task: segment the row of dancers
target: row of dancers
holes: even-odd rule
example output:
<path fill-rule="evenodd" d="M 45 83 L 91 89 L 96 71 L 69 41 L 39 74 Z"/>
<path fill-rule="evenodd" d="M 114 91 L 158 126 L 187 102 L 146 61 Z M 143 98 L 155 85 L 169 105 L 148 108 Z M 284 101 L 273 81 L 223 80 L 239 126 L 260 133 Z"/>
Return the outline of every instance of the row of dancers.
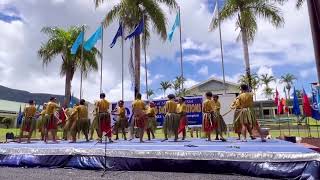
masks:
<path fill-rule="evenodd" d="M 44 104 L 43 109 L 39 114 L 39 118 L 36 118 L 37 114 L 34 100 L 29 101 L 29 105 L 24 109 L 24 117 L 20 133 L 20 143 L 24 132 L 28 132 L 27 139 L 28 144 L 34 130 L 38 129 L 41 134 L 41 138 L 44 142 L 48 142 L 48 136 L 51 132 L 53 142 L 57 142 L 57 130 L 60 124 L 63 130 L 63 139 L 68 140 L 70 136 L 72 144 L 77 141 L 77 135 L 82 132 L 87 141 L 92 140 L 94 131 L 98 134 L 98 142 L 102 142 L 103 134 L 109 142 L 113 142 L 112 135 L 114 131 L 116 136 L 115 140 L 119 139 L 119 132 L 126 141 L 126 129 L 129 128 L 130 140 L 135 137 L 135 127 L 137 131 L 136 136 L 139 138 L 140 142 L 144 142 L 144 134 L 147 133 L 148 139 L 155 138 L 155 131 L 157 127 L 155 103 L 151 101 L 147 105 L 141 98 L 141 94 L 138 93 L 132 104 L 133 119 L 129 122 L 124 105 L 124 101 L 120 100 L 114 110 L 109 111 L 110 103 L 106 98 L 105 94 L 101 92 L 99 100 L 95 102 L 94 118 L 91 124 L 90 122 L 88 110 L 85 99 L 81 99 L 79 104 L 72 108 L 61 108 L 57 103 L 56 98 L 51 97 L 48 103 Z M 253 95 L 249 90 L 248 85 L 241 85 L 241 90 L 240 94 L 229 107 L 235 111 L 234 116 L 234 129 L 237 134 L 240 141 L 243 136 L 243 141 L 247 141 L 247 132 L 249 132 L 251 138 L 254 139 L 253 132 L 255 129 L 261 136 L 261 131 L 252 109 L 253 105 Z M 170 94 L 165 105 L 165 118 L 163 126 L 164 139 L 161 141 L 167 141 L 170 136 L 174 136 L 174 141 L 178 141 L 179 134 L 182 134 L 182 140 L 186 139 L 186 132 L 188 124 L 187 112 L 187 108 L 184 97 L 178 97 L 178 103 L 174 94 Z M 203 116 L 202 129 L 205 133 L 207 140 L 211 142 L 211 136 L 214 131 L 216 135 L 216 140 L 226 141 L 224 135 L 227 131 L 227 126 L 220 112 L 221 106 L 218 95 L 213 95 L 212 92 L 207 92 L 202 107 Z M 118 117 L 113 127 L 111 124 L 111 115 Z M 263 135 L 260 138 L 265 142 Z"/>

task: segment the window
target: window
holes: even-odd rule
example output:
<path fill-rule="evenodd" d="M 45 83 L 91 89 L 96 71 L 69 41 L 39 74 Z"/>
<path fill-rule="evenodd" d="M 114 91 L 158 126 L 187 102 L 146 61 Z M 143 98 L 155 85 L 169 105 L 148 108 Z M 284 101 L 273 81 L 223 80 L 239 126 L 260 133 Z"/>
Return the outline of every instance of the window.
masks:
<path fill-rule="evenodd" d="M 264 109 L 263 111 L 263 115 L 268 116 L 270 115 L 270 110 L 268 109 Z"/>

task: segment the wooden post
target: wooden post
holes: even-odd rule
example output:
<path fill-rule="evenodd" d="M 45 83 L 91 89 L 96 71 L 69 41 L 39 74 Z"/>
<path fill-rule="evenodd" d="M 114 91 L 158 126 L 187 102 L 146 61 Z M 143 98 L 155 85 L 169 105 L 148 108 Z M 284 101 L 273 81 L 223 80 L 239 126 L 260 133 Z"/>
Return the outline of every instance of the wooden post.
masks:
<path fill-rule="evenodd" d="M 313 40 L 315 56 L 316 66 L 317 70 L 318 82 L 320 82 L 320 32 L 320 1 L 318 0 L 307 0 L 308 7 L 309 13 L 309 17 L 310 21 L 311 29 Z"/>

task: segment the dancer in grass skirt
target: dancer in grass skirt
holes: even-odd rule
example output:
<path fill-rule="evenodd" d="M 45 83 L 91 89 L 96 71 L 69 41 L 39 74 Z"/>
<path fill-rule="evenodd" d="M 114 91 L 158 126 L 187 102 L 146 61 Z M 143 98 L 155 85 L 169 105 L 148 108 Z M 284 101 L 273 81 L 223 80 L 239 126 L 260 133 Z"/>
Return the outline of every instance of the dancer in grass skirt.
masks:
<path fill-rule="evenodd" d="M 188 124 L 187 115 L 187 107 L 185 103 L 185 99 L 184 97 L 180 97 L 179 100 L 179 102 L 177 106 L 177 112 L 180 116 L 180 122 L 178 132 L 178 134 L 182 133 L 183 137 L 182 140 L 185 140 L 186 136 L 186 128 Z"/>
<path fill-rule="evenodd" d="M 40 115 L 39 118 L 37 122 L 37 128 L 39 133 L 40 131 L 41 139 L 42 140 L 44 140 L 45 136 L 45 124 L 48 124 L 46 123 L 48 120 L 48 116 L 46 116 L 46 109 L 47 103 L 44 103 L 43 106 L 43 108 L 41 112 L 40 111 Z"/>
<path fill-rule="evenodd" d="M 60 106 L 56 103 L 57 101 L 55 97 L 51 97 L 49 103 L 48 101 L 46 111 L 48 118 L 48 120 L 45 125 L 46 133 L 45 132 L 45 137 L 44 141 L 47 142 L 48 138 L 48 133 L 50 132 L 52 135 L 52 140 L 53 142 L 57 142 L 56 140 L 57 128 L 58 118 L 56 116 L 57 111 L 59 110 Z"/>
<path fill-rule="evenodd" d="M 97 108 L 99 113 L 98 126 L 99 132 L 98 130 L 99 141 L 102 142 L 102 138 L 103 132 L 106 133 L 107 136 L 109 140 L 109 142 L 113 142 L 112 139 L 112 132 L 111 121 L 111 117 L 109 112 L 109 108 L 110 104 L 105 98 L 105 94 L 103 93 L 100 94 L 100 99 L 97 103 Z"/>
<path fill-rule="evenodd" d="M 148 140 L 150 141 L 151 139 L 151 135 L 153 140 L 154 138 L 155 140 L 155 131 L 157 127 L 156 117 L 156 113 L 155 104 L 154 102 L 150 102 L 149 105 L 149 107 L 147 109 L 148 122 L 147 129 Z"/>
<path fill-rule="evenodd" d="M 27 142 L 30 143 L 30 141 L 34 127 L 36 111 L 35 103 L 32 99 L 31 101 L 30 99 L 29 104 L 24 110 L 24 117 L 20 131 L 19 143 L 20 141 L 21 143 L 21 139 L 23 136 L 23 132 L 28 132 L 27 138 Z"/>
<path fill-rule="evenodd" d="M 88 135 L 89 133 L 89 124 L 90 126 L 88 115 L 88 109 L 86 105 L 85 104 L 85 100 L 83 99 L 80 100 L 80 105 L 75 107 L 75 108 L 71 116 L 76 116 L 76 123 L 73 123 L 72 129 L 72 142 L 76 142 L 76 135 L 81 132 L 83 133 L 87 142 L 89 141 Z"/>
<path fill-rule="evenodd" d="M 241 139 L 240 134 L 240 133 L 243 135 L 244 139 L 243 141 L 247 141 L 247 131 L 248 131 L 252 139 L 256 139 L 252 136 L 252 130 L 257 130 L 261 137 L 262 142 L 266 142 L 264 137 L 261 133 L 261 130 L 259 125 L 255 117 L 254 111 L 253 108 L 253 94 L 249 91 L 249 87 L 247 85 L 243 84 L 240 88 L 241 91 L 240 94 L 235 100 L 232 104 L 231 109 L 235 109 L 234 122 L 234 128 L 236 133 L 238 133 L 239 139 L 240 140 Z"/>
<path fill-rule="evenodd" d="M 211 92 L 207 92 L 206 95 L 206 99 L 203 103 L 202 112 L 203 110 L 203 116 L 202 129 L 205 133 L 206 137 L 208 141 L 211 141 L 211 134 L 215 128 L 215 123 L 213 118 L 212 115 L 214 111 L 212 104 L 212 98 L 213 94 Z"/>
<path fill-rule="evenodd" d="M 164 141 L 168 140 L 168 136 L 173 135 L 174 135 L 174 141 L 177 141 L 178 139 L 178 132 L 180 117 L 177 113 L 177 104 L 175 101 L 175 95 L 171 94 L 169 95 L 168 96 L 168 100 L 165 105 L 165 111 L 166 115 L 165 116 L 165 120 L 163 125 L 163 129 L 165 137 Z"/>
<path fill-rule="evenodd" d="M 98 101 L 95 101 L 94 106 L 95 107 L 93 111 L 93 119 L 90 125 L 90 140 L 93 140 L 94 131 L 96 131 L 98 136 L 99 136 L 98 134 L 99 130 L 98 121 L 99 121 L 99 117 L 97 105 Z"/>
<path fill-rule="evenodd" d="M 141 100 L 141 95 L 139 92 L 136 97 L 136 100 L 132 102 L 133 118 L 135 127 L 139 128 L 138 129 L 138 133 L 140 140 L 141 143 L 145 142 L 143 140 L 143 138 L 144 132 L 146 128 L 147 122 L 147 116 L 145 112 L 146 108 L 144 101 Z"/>
<path fill-rule="evenodd" d="M 128 118 L 126 116 L 126 111 L 124 106 L 124 102 L 125 101 L 121 100 L 118 102 L 118 106 L 117 108 L 113 114 L 114 115 L 118 115 L 117 120 L 114 126 L 116 135 L 116 140 L 118 140 L 119 139 L 118 134 L 119 134 L 119 130 L 121 130 L 121 132 L 124 138 L 124 140 L 127 140 L 126 136 L 126 132 L 125 130 L 128 126 Z"/>
<path fill-rule="evenodd" d="M 221 105 L 218 99 L 219 99 L 219 96 L 214 94 L 212 102 L 213 110 L 213 117 L 215 124 L 216 140 L 220 140 L 224 142 L 227 140 L 223 137 L 223 134 L 226 134 L 227 130 L 227 126 L 223 118 L 220 113 Z M 219 137 L 220 135 L 220 139 Z"/>

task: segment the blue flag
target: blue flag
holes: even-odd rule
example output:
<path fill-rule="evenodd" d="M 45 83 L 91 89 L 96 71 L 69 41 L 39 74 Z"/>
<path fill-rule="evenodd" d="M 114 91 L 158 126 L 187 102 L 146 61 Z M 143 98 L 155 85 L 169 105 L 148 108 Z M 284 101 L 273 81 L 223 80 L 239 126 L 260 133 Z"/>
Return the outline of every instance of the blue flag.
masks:
<path fill-rule="evenodd" d="M 79 47 L 83 42 L 84 37 L 84 33 L 85 32 L 81 31 L 78 36 L 74 43 L 73 44 L 71 48 L 71 54 L 74 55 L 75 55 Z"/>
<path fill-rule="evenodd" d="M 121 23 L 114 38 L 113 39 L 111 45 L 110 43 L 110 48 L 113 48 L 114 44 L 115 45 L 118 38 L 119 37 L 123 35 L 123 32 L 122 23 Z"/>
<path fill-rule="evenodd" d="M 73 108 L 76 103 L 75 102 L 73 95 L 73 92 L 71 96 L 70 95 L 70 100 L 69 107 L 72 108 Z"/>
<path fill-rule="evenodd" d="M 179 13 L 177 13 L 175 21 L 171 29 L 171 30 L 168 35 L 168 38 L 171 43 L 173 36 L 173 35 L 176 28 L 177 27 L 181 26 L 180 25 L 180 18 Z"/>
<path fill-rule="evenodd" d="M 16 127 L 19 128 L 21 126 L 23 118 L 23 112 L 21 110 L 21 104 L 20 107 L 18 115 L 16 121 Z"/>
<path fill-rule="evenodd" d="M 315 120 L 320 120 L 320 113 L 318 111 L 319 108 L 317 99 L 318 93 L 317 89 L 314 87 L 312 87 L 312 118 L 317 119 Z"/>
<path fill-rule="evenodd" d="M 129 37 L 129 39 L 136 36 L 140 35 L 144 30 L 144 25 L 143 18 L 136 27 L 133 32 L 128 35 L 125 39 L 126 41 Z"/>
<path fill-rule="evenodd" d="M 95 46 L 96 42 L 102 38 L 103 28 L 101 25 L 95 32 L 96 33 L 93 33 L 91 37 L 85 42 L 84 47 L 85 50 L 89 51 Z"/>
<path fill-rule="evenodd" d="M 299 101 L 296 90 L 295 89 L 294 87 L 294 92 L 293 96 L 294 94 L 293 105 L 293 114 L 298 115 L 296 116 L 301 115 L 300 107 L 299 102 Z"/>

